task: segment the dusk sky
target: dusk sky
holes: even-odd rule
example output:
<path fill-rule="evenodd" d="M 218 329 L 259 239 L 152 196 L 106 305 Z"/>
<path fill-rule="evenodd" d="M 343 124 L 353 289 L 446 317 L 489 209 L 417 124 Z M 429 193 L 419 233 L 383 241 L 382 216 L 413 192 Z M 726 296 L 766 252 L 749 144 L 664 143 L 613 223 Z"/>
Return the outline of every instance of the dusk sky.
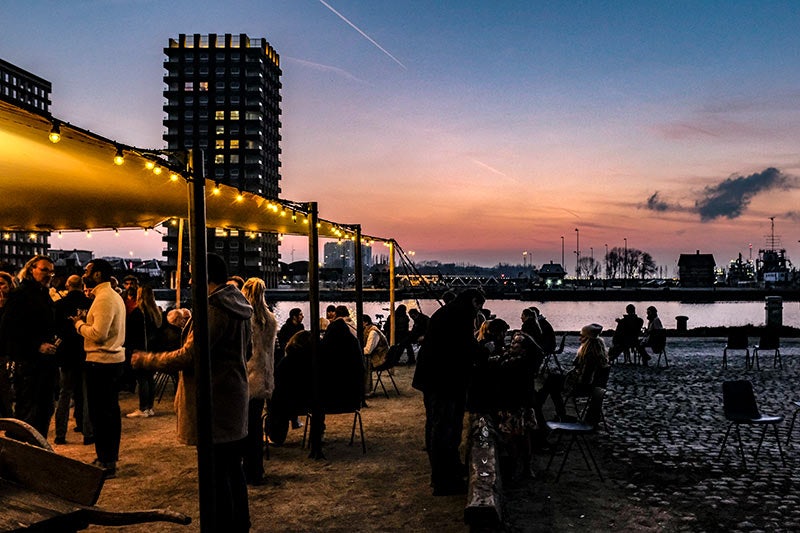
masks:
<path fill-rule="evenodd" d="M 265 37 L 282 57 L 282 198 L 318 202 L 323 219 L 362 224 L 364 233 L 394 238 L 418 260 L 438 259 L 490 266 L 499 262 L 522 263 L 524 250 L 534 265 L 561 260 L 561 236 L 565 236 L 566 266 L 574 271 L 577 227 L 582 255 L 602 258 L 606 245 L 644 249 L 671 273 L 680 253 L 713 253 L 718 265 L 765 246 L 771 217 L 790 259 L 800 259 L 800 207 L 800 4 L 796 1 L 587 1 L 256 0 L 238 1 L 74 0 L 69 1 L 5 0 L 0 5 L 0 58 L 53 82 L 52 115 L 126 144 L 162 148 L 163 48 L 181 33 L 246 33 L 252 38 Z M 135 233 L 117 239 L 97 234 L 89 244 L 79 235 L 51 241 L 54 247 L 94 248 L 98 255 L 161 256 L 158 236 Z M 305 241 L 286 241 L 283 260 L 306 258 Z"/>

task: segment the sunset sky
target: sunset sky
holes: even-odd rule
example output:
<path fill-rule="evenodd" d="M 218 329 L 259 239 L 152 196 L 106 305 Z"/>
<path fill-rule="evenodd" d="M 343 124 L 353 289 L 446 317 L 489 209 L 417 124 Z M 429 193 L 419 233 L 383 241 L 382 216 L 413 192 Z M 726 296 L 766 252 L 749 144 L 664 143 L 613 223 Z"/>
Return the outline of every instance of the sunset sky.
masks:
<path fill-rule="evenodd" d="M 523 262 L 523 250 L 534 264 L 561 260 L 561 236 L 565 236 L 566 266 L 574 270 L 577 233 L 582 255 L 600 258 L 609 245 L 647 250 L 671 273 L 680 253 L 714 253 L 718 265 L 765 246 L 771 217 L 789 257 L 800 261 L 800 191 L 800 3 L 793 1 L 582 2 L 542 1 L 303 0 L 203 1 L 112 0 L 8 1 L 0 3 L 0 57 L 52 82 L 52 115 L 124 143 L 144 147 L 162 147 L 163 48 L 180 33 L 241 33 L 266 38 L 280 54 L 282 70 L 282 196 L 287 199 L 319 202 L 321 217 L 345 223 L 360 222 L 365 233 L 394 238 L 418 260 L 436 259 L 487 265 Z M 160 256 L 160 240 L 131 233 L 121 239 L 98 235 L 88 244 L 81 235 L 52 241 L 55 247 L 94 248 L 98 255 Z M 307 257 L 303 241 L 288 241 L 282 252 L 285 261 Z"/>

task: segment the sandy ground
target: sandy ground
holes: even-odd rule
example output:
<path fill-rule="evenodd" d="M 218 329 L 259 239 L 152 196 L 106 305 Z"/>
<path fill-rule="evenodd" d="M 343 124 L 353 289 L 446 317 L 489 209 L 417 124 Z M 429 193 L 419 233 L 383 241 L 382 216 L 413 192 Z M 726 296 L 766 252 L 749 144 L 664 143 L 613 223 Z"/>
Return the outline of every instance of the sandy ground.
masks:
<path fill-rule="evenodd" d="M 543 471 L 548 457 L 535 457 L 536 479 L 505 487 L 504 523 L 497 531 L 658 531 L 791 530 L 800 505 L 762 517 L 751 503 L 789 497 L 789 503 L 797 503 L 798 476 L 790 453 L 785 468 L 781 465 L 774 442 L 766 439 L 758 465 L 741 466 L 732 446 L 719 462 L 715 456 L 725 427 L 719 390 L 722 379 L 752 378 L 767 407 L 788 415 L 799 370 L 796 358 L 785 357 L 785 370 L 771 369 L 771 359 L 763 356 L 761 372 L 743 370 L 741 356 L 734 359 L 728 370 L 721 370 L 722 339 L 670 339 L 670 369 L 618 365 L 613 368 L 605 410 L 611 431 L 598 433 L 594 447 L 606 482 L 587 470 L 575 449 L 559 482 L 554 484 L 554 473 Z M 329 416 L 325 441 L 326 460 L 313 461 L 301 447 L 302 430 L 292 430 L 284 447 L 270 447 L 270 458 L 264 463 L 270 484 L 249 489 L 253 531 L 464 531 L 464 496 L 433 497 L 430 492 L 428 462 L 422 446 L 424 416 L 421 395 L 410 387 L 412 368 L 398 367 L 395 374 L 402 396 L 376 396 L 362 412 L 368 453 L 362 454 L 358 441 L 349 447 L 352 415 Z M 128 527 L 125 531 L 199 531 L 195 449 L 176 444 L 170 387 L 152 419 L 123 419 L 123 438 L 117 479 L 107 480 L 97 506 L 118 510 L 168 508 L 191 515 L 194 521 L 188 526 L 157 524 Z M 82 446 L 78 433 L 69 433 L 67 445 L 55 446 L 56 452 L 88 462 L 94 458 L 93 446 Z M 121 395 L 123 414 L 137 408 L 136 395 Z M 574 353 L 578 340 L 569 338 L 566 353 Z M 787 353 L 800 351 L 797 339 Z M 745 444 L 752 458 L 754 440 Z M 94 531 L 115 530 L 93 526 Z M 785 422 L 780 438 L 786 439 Z"/>

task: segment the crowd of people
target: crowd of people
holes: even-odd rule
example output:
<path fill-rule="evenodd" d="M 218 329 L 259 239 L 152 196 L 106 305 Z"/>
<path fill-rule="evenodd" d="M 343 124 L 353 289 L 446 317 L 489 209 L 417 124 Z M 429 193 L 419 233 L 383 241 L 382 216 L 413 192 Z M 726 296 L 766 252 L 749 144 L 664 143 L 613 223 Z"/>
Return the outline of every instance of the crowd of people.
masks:
<path fill-rule="evenodd" d="M 579 333 L 580 344 L 572 363 L 565 368 L 544 364 L 548 356 L 557 353 L 557 342 L 554 328 L 537 307 L 524 308 L 521 313 L 519 329 L 515 329 L 483 307 L 486 299 L 479 290 L 467 289 L 431 315 L 419 352 L 412 385 L 423 393 L 426 416 L 425 445 L 431 468 L 431 484 L 434 495 L 462 494 L 467 490 L 467 468 L 460 455 L 465 412 L 477 413 L 491 420 L 498 433 L 500 474 L 507 482 L 533 475 L 531 461 L 534 451 L 549 451 L 543 407 L 549 398 L 557 420 L 569 420 L 579 416 L 567 414 L 566 402 L 574 398 L 588 398 L 595 386 L 606 387 L 613 358 L 626 350 L 636 350 L 645 365 L 650 357 L 646 349 L 653 346 L 654 331 L 664 330 L 654 306 L 647 309 L 648 326 L 644 328 L 642 319 L 636 320 L 634 305 L 629 305 L 625 316 L 619 319 L 611 351 L 607 349 L 601 334 L 604 328 L 595 322 L 584 326 Z"/>
<path fill-rule="evenodd" d="M 555 329 L 536 307 L 523 308 L 517 330 L 484 308 L 485 296 L 476 288 L 445 296 L 445 303 L 430 316 L 400 304 L 382 329 L 368 314 L 361 317 L 362 335 L 346 305 L 330 306 L 320 321 L 320 337 L 310 335 L 301 308 L 293 308 L 281 327 L 266 300 L 266 287 L 262 279 L 230 277 L 223 259 L 208 253 L 208 326 L 213 404 L 212 431 L 218 526 L 245 532 L 249 526 L 247 486 L 264 484 L 264 445 L 282 445 L 290 428 L 303 428 L 302 416 L 309 416 L 310 458 L 323 458 L 325 415 L 361 410 L 373 393 L 372 372 L 383 367 L 394 349 L 395 360 L 405 353 L 407 364 L 416 365 L 412 386 L 422 391 L 426 417 L 424 435 L 434 496 L 466 492 L 466 469 L 459 452 L 467 410 L 492 419 L 501 439 L 501 474 L 511 479 L 532 475 L 531 454 L 548 448 L 542 406 L 551 398 L 556 418 L 567 419 L 565 398 L 587 394 L 607 376 L 610 365 L 618 355 L 635 351 L 645 364 L 649 357 L 646 349 L 663 326 L 654 307 L 647 308 L 647 327 L 630 304 L 618 322 L 608 351 L 598 324 L 589 324 L 580 330 L 580 346 L 570 367 L 561 372 L 543 363 L 557 348 Z M 50 287 L 56 267 L 48 256 L 35 256 L 15 276 L 0 271 L 0 415 L 26 421 L 46 439 L 54 416 L 55 444 L 67 443 L 71 405 L 77 431 L 86 445 L 94 445 L 97 457 L 94 462 L 108 479 L 116 476 L 122 432 L 119 391 L 138 391 L 139 408 L 125 415 L 130 418 L 154 417 L 155 372 L 178 375 L 175 403 L 179 442 L 197 444 L 197 420 L 194 327 L 189 311 L 182 309 L 160 310 L 151 288 L 128 275 L 117 288 L 111 263 L 93 258 L 82 275 L 70 275 L 60 289 Z"/>

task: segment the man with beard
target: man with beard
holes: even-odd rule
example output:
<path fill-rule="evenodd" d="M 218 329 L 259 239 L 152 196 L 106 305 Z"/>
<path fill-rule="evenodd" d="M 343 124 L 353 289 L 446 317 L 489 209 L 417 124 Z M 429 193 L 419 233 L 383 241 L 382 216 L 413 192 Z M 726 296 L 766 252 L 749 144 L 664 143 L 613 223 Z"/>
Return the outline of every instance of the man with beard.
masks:
<path fill-rule="evenodd" d="M 125 359 L 124 342 L 125 338 L 126 310 L 122 297 L 111 287 L 110 281 L 113 271 L 111 264 L 102 259 L 94 259 L 86 267 L 83 279 L 86 286 L 92 289 L 94 298 L 88 313 L 80 312 L 72 318 L 77 332 L 84 338 L 84 349 L 86 353 L 85 374 L 87 398 L 90 418 L 94 431 L 97 459 L 93 462 L 105 471 L 105 478 L 116 477 L 116 464 L 118 460 L 121 435 L 121 424 L 119 400 L 119 386 Z"/>
<path fill-rule="evenodd" d="M 15 390 L 16 394 L 15 417 L 32 425 L 46 439 L 53 413 L 58 371 L 56 357 L 57 344 L 53 301 L 49 294 L 49 286 L 54 273 L 54 265 L 50 257 L 38 255 L 27 262 L 21 272 L 21 286 L 9 294 L 0 330 L 0 334 L 5 352 L 15 364 Z"/>

